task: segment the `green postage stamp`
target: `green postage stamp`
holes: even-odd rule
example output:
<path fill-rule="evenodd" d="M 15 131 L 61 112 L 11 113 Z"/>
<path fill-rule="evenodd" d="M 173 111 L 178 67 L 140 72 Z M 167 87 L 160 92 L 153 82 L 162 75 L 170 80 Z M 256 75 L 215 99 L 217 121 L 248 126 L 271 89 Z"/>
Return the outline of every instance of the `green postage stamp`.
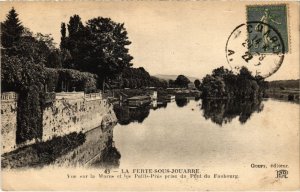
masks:
<path fill-rule="evenodd" d="M 272 5 L 255 5 L 247 6 L 247 22 L 249 22 L 258 21 L 270 26 L 269 28 L 271 28 L 276 29 L 279 34 L 280 34 L 284 44 L 284 47 L 285 53 L 289 52 L 289 39 L 288 30 L 287 5 L 285 4 L 277 4 Z M 265 46 L 261 48 L 260 53 L 272 53 L 272 49 L 269 48 L 272 43 L 272 40 L 267 36 L 269 35 L 265 35 L 263 39 L 263 42 Z M 265 30 L 265 34 L 267 34 L 269 29 L 266 27 L 262 30 Z M 254 33 L 249 33 L 249 37 L 251 38 L 255 38 L 256 37 L 251 37 Z M 253 50 L 252 51 L 250 47 L 250 52 L 254 51 Z"/>

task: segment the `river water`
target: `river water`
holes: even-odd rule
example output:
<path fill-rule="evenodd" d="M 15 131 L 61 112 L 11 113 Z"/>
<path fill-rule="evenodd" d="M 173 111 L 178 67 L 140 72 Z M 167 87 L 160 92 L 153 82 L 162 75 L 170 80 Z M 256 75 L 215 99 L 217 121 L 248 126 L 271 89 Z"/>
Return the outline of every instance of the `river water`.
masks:
<path fill-rule="evenodd" d="M 299 123 L 299 105 L 294 103 L 284 102 L 270 99 L 256 102 L 246 102 L 224 101 L 217 100 L 205 101 L 189 99 L 182 99 L 173 102 L 137 109 L 121 107 L 116 110 L 119 122 L 114 128 L 113 139 L 116 147 L 121 155 L 119 168 L 203 168 L 232 168 L 249 167 L 253 164 L 264 164 L 268 166 L 272 163 L 286 164 L 291 168 L 298 171 L 299 155 Z"/>
<path fill-rule="evenodd" d="M 67 151 L 58 153 L 64 155 L 52 156 L 58 146 L 41 153 L 40 147 L 30 147 L 2 159 L 2 167 L 42 167 L 46 165 L 64 167 L 75 166 L 81 167 L 133 169 L 152 168 L 157 169 L 176 168 L 193 168 L 211 171 L 214 175 L 214 170 L 229 173 L 241 174 L 251 171 L 256 174 L 251 167 L 252 164 L 263 164 L 270 168 L 272 164 L 288 165 L 289 175 L 297 177 L 299 166 L 299 104 L 269 99 L 255 102 L 245 101 L 241 102 L 218 100 L 196 100 L 192 98 L 183 98 L 172 102 L 154 102 L 150 105 L 138 108 L 133 108 L 120 104 L 115 104 L 114 108 L 118 121 L 117 125 L 113 124 L 105 129 L 99 127 L 85 133 L 82 143 L 78 142 L 78 146 L 69 147 L 69 151 L 63 147 Z M 275 169 L 268 169 L 268 171 L 275 171 Z"/>
<path fill-rule="evenodd" d="M 190 97 L 167 103 L 153 103 L 149 106 L 138 108 L 131 108 L 125 105 L 115 104 L 114 109 L 119 122 L 105 128 L 98 127 L 84 134 L 73 136 L 83 138 L 76 145 L 69 147 L 69 151 L 59 152 L 60 156 L 53 158 L 53 152 L 57 150 L 57 146 L 42 152 L 40 147 L 29 147 L 14 155 L 2 159 L 2 166 L 18 168 L 19 167 L 43 167 L 44 175 L 49 176 L 48 172 L 53 171 L 53 179 L 71 182 L 66 178 L 66 174 L 87 174 L 92 173 L 96 175 L 112 168 L 115 175 L 127 170 L 129 174 L 136 170 L 158 170 L 158 176 L 175 176 L 162 173 L 166 170 L 186 170 L 190 168 L 197 169 L 202 176 L 201 180 L 188 175 L 187 179 L 177 177 L 170 179 L 149 179 L 145 180 L 143 174 L 131 174 L 132 180 L 125 178 L 118 180 L 100 180 L 96 179 L 84 180 L 88 184 L 82 185 L 75 180 L 71 187 L 76 185 L 78 189 L 88 186 L 94 182 L 99 182 L 96 186 L 107 186 L 106 190 L 112 190 L 111 186 L 120 189 L 125 186 L 137 186 L 141 189 L 147 190 L 145 182 L 154 189 L 161 190 L 168 190 L 171 185 L 173 190 L 194 190 L 201 186 L 201 189 L 231 190 L 260 189 L 270 190 L 283 189 L 287 186 L 296 186 L 299 181 L 299 104 L 269 99 L 267 100 L 251 102 L 247 101 L 242 102 L 215 100 L 195 100 Z M 24 172 L 19 172 L 15 175 L 27 182 L 28 176 Z M 58 174 L 55 172 L 68 167 L 84 168 L 83 170 L 69 169 Z M 284 170 L 287 178 L 276 178 L 279 170 Z M 35 175 L 42 179 L 41 173 L 38 168 Z M 14 174 L 14 172 L 6 171 L 5 174 Z M 68 137 L 68 143 L 75 138 Z M 259 164 L 266 167 L 258 168 Z M 85 168 L 89 168 L 88 173 Z M 96 190 L 100 188 L 92 188 Z"/>

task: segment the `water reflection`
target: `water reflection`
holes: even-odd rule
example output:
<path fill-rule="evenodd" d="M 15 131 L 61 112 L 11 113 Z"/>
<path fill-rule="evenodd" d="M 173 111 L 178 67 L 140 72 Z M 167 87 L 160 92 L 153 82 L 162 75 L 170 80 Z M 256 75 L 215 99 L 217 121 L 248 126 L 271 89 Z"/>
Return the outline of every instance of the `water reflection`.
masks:
<path fill-rule="evenodd" d="M 150 109 L 150 114 L 142 124 L 134 123 L 125 126 L 118 124 L 114 127 L 114 138 L 115 144 L 122 156 L 119 168 L 159 168 L 190 167 L 201 168 L 214 167 L 217 165 L 226 165 L 220 172 L 226 172 L 230 168 L 237 166 L 243 167 L 246 164 L 260 161 L 263 156 L 265 162 L 287 162 L 296 166 L 300 163 L 294 160 L 288 161 L 290 154 L 286 151 L 287 147 L 297 149 L 295 143 L 290 143 L 291 139 L 297 139 L 298 128 L 298 122 L 292 120 L 298 118 L 299 114 L 299 105 L 286 102 L 281 102 L 270 100 L 256 101 L 234 101 L 206 100 L 194 101 L 190 100 L 186 106 L 182 107 L 178 107 L 176 102 L 168 103 L 167 108 L 161 109 L 154 111 Z M 281 117 L 280 122 L 271 118 Z M 286 124 L 289 124 L 289 131 L 286 131 Z M 282 113 L 282 111 L 289 111 L 289 113 Z M 273 153 L 265 153 L 271 151 Z"/>
<path fill-rule="evenodd" d="M 233 118 L 238 117 L 241 124 L 246 123 L 254 112 L 259 112 L 263 110 L 263 103 L 259 100 L 252 101 L 248 100 L 241 101 L 241 100 L 202 100 L 201 110 L 203 111 L 203 116 L 207 119 L 211 119 L 211 121 L 219 125 L 225 124 L 231 122 Z M 114 105 L 114 110 L 116 114 L 118 121 L 119 125 L 127 125 L 133 122 L 143 123 L 143 122 L 149 115 L 151 109 L 156 110 L 160 108 L 166 108 L 169 102 L 165 101 L 155 101 L 150 104 L 152 105 L 137 107 L 131 107 L 127 105 L 121 104 L 123 105 L 118 104 Z M 198 101 L 199 103 L 199 98 L 189 97 L 185 97 L 181 98 L 176 98 L 175 102 L 177 107 L 182 108 L 187 106 L 190 102 L 190 100 Z"/>
<path fill-rule="evenodd" d="M 121 155 L 120 153 L 115 146 L 112 136 L 110 137 L 109 137 L 107 142 L 106 143 L 106 148 L 101 152 L 101 156 L 98 158 L 93 162 L 91 164 L 92 167 L 109 168 L 119 168 Z"/>
<path fill-rule="evenodd" d="M 187 105 L 189 103 L 189 99 L 187 98 L 179 98 L 174 101 L 176 101 L 176 105 L 179 107 L 183 107 Z"/>
<path fill-rule="evenodd" d="M 150 109 L 154 110 L 154 111 L 161 108 L 167 108 L 168 102 L 164 100 L 155 100 L 149 105 L 137 107 L 133 107 L 129 106 L 126 104 L 122 103 L 118 103 L 114 105 L 114 111 L 118 120 L 118 123 L 122 125 L 127 125 L 133 122 L 143 123 L 144 120 L 148 117 L 150 113 Z M 187 101 L 182 101 L 186 103 L 185 104 L 181 106 L 183 106 L 187 104 Z"/>
<path fill-rule="evenodd" d="M 150 106 L 146 106 L 138 107 L 133 108 L 126 105 L 120 105 L 116 104 L 118 105 L 114 105 L 114 110 L 116 114 L 117 120 L 118 118 L 118 123 L 122 125 L 127 125 L 132 122 L 136 122 L 141 123 L 143 122 L 145 118 L 147 118 L 150 112 Z"/>
<path fill-rule="evenodd" d="M 152 101 L 151 105 L 151 109 L 156 110 L 160 108 L 166 108 L 168 103 L 168 102 L 161 100 L 163 101 L 159 101 L 155 100 L 156 101 Z"/>
<path fill-rule="evenodd" d="M 113 135 L 114 125 L 110 125 L 105 129 L 101 129 L 101 127 L 92 130 L 85 133 L 85 142 L 74 150 L 73 150 L 55 160 L 55 164 L 59 166 L 74 167 L 80 166 L 89 167 L 101 167 L 105 168 L 114 167 L 118 167 L 121 156 L 117 149 L 115 148 L 114 144 Z"/>
<path fill-rule="evenodd" d="M 204 129 L 198 129 L 209 120 L 214 123 L 209 122 L 209 126 L 216 127 L 220 125 L 232 123 L 233 127 L 237 127 L 235 121 L 231 122 L 236 117 L 242 125 L 249 121 L 247 125 L 251 124 L 250 116 L 255 112 L 259 113 L 263 110 L 264 106 L 261 101 L 257 100 L 253 101 L 219 100 L 206 100 L 198 101 L 193 97 L 186 97 L 184 98 L 176 98 L 175 102 L 158 101 L 151 104 L 151 105 L 133 108 L 123 104 L 118 104 L 114 105 L 114 110 L 120 125 L 127 125 L 128 129 L 119 137 L 114 134 L 115 124 L 107 126 L 104 130 L 100 127 L 89 131 L 83 134 L 74 134 L 67 137 L 57 139 L 40 146 L 35 145 L 27 147 L 15 153 L 6 155 L 2 162 L 2 167 L 9 167 L 13 168 L 22 167 L 42 167 L 46 165 L 51 165 L 71 167 L 76 166 L 115 168 L 120 166 L 120 161 L 121 155 L 118 150 L 128 143 L 128 137 L 131 143 L 135 146 L 135 142 L 145 141 L 146 145 L 139 144 L 138 146 L 142 147 L 140 154 L 144 151 L 148 151 L 148 146 L 153 146 L 153 156 L 157 153 L 157 150 L 166 145 L 165 149 L 168 150 L 172 149 L 176 150 L 183 145 L 190 149 L 193 144 L 199 140 L 199 145 L 196 144 L 198 150 L 202 144 L 198 137 L 202 134 L 211 134 Z M 126 138 L 126 143 L 118 144 L 115 148 L 114 139 L 118 142 L 123 140 L 119 138 Z M 134 156 L 136 151 L 129 155 L 124 155 L 123 151 L 120 150 L 124 158 L 122 162 L 130 156 Z M 183 134 L 186 139 L 184 143 L 176 142 L 183 139 Z M 136 124 L 129 124 L 133 122 L 143 123 L 143 126 Z M 119 129 L 117 124 L 117 132 L 121 133 L 124 129 Z M 164 141 L 166 135 L 173 139 Z M 198 107 L 201 106 L 201 110 L 194 110 Z M 153 144 L 153 138 L 158 139 Z M 177 148 L 172 146 L 177 143 Z M 202 151 L 196 151 L 200 155 Z M 166 152 L 168 159 L 170 154 Z M 148 117 L 148 121 L 143 121 Z M 30 155 L 30 159 L 25 157 Z M 156 143 L 158 148 L 154 147 Z M 173 129 L 165 129 L 171 127 Z M 207 143 L 212 141 L 205 141 Z M 196 154 L 192 152 L 189 154 Z M 272 107 L 277 105 L 273 104 Z M 189 135 L 188 133 L 194 133 Z M 135 128 L 140 127 L 140 129 Z"/>
<path fill-rule="evenodd" d="M 165 101 L 161 101 L 159 102 L 158 100 L 157 104 L 157 108 L 166 108 L 168 104 L 169 103 Z"/>
<path fill-rule="evenodd" d="M 225 124 L 231 122 L 232 119 L 238 116 L 239 118 L 240 123 L 243 124 L 247 122 L 250 118 L 252 114 L 252 113 L 256 112 L 258 113 L 262 111 L 264 106 L 260 100 L 251 101 L 249 100 L 240 101 L 236 100 L 204 100 L 203 99 L 201 108 L 203 111 L 203 116 L 207 119 L 211 119 L 211 121 L 215 123 L 220 125 Z"/>

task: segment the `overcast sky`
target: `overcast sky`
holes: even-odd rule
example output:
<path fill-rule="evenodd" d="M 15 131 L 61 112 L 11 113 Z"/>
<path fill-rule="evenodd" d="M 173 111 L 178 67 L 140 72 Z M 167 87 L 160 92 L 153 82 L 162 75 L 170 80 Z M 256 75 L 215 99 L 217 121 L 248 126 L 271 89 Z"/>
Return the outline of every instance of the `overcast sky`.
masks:
<path fill-rule="evenodd" d="M 230 2 L 181 2 L 177 1 L 143 2 L 138 2 L 128 1 L 126 2 L 56 2 L 49 3 L 35 2 L 1 2 L 0 20 L 3 21 L 10 8 L 14 6 L 24 26 L 28 28 L 35 33 L 40 32 L 44 34 L 51 34 L 58 45 L 60 41 L 60 28 L 61 22 L 68 22 L 70 16 L 77 14 L 81 16 L 83 23 L 89 19 L 100 16 L 112 18 L 116 22 L 124 23 L 128 32 L 129 40 L 133 43 L 129 46 L 130 53 L 134 58 L 133 63 L 135 67 L 143 67 L 153 75 L 158 74 L 162 74 L 177 75 L 182 74 L 199 78 L 203 78 L 207 73 L 211 73 L 212 69 L 222 66 L 229 67 L 226 60 L 225 51 L 225 44 L 230 34 L 236 26 L 246 21 L 246 5 L 250 3 Z M 284 62 L 278 72 L 271 76 L 268 80 L 281 79 L 299 79 L 299 7 L 294 4 L 289 4 L 289 20 L 291 44 L 292 53 L 286 54 Z"/>

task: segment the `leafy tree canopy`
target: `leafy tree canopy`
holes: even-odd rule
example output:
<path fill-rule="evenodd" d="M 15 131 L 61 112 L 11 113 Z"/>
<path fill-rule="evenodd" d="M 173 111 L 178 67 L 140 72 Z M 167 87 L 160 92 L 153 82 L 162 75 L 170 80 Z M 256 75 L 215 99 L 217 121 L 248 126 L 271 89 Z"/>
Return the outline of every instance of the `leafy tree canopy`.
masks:
<path fill-rule="evenodd" d="M 132 66 L 131 61 L 133 58 L 129 53 L 127 46 L 132 43 L 128 40 L 127 32 L 123 24 L 117 23 L 108 18 L 98 17 L 87 21 L 86 26 L 83 25 L 79 16 L 75 15 L 70 18 L 68 26 L 68 36 L 66 36 L 65 28 L 65 24 L 62 24 L 61 32 L 63 40 L 61 44 L 61 48 L 66 49 L 70 52 L 71 59 L 66 62 L 68 68 L 74 68 L 79 70 L 91 72 L 97 74 L 103 82 L 106 78 L 113 78 L 122 72 L 124 68 Z"/>
<path fill-rule="evenodd" d="M 187 87 L 190 82 L 190 81 L 187 77 L 183 75 L 179 75 L 176 79 L 174 83 L 178 86 L 181 87 Z"/>
<path fill-rule="evenodd" d="M 199 79 L 196 79 L 194 82 L 195 87 L 198 89 L 200 88 L 200 85 L 201 83 Z"/>
<path fill-rule="evenodd" d="M 264 79 L 258 76 L 252 76 L 251 72 L 245 67 L 241 68 L 238 74 L 233 74 L 233 72 L 228 70 L 223 67 L 219 67 L 221 68 L 214 69 L 211 75 L 207 75 L 203 80 L 201 85 L 202 95 L 205 98 L 228 98 L 253 99 L 258 98 L 262 96 L 264 91 L 267 87 L 267 84 Z"/>

